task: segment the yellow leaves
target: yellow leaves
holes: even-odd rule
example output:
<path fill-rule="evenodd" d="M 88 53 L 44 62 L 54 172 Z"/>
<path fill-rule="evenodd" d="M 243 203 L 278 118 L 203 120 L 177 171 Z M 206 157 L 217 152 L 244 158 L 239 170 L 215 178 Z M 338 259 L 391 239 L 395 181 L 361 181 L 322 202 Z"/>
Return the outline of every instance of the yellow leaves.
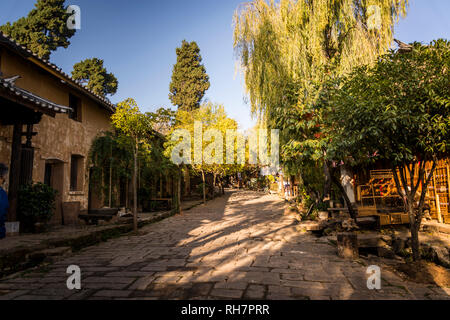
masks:
<path fill-rule="evenodd" d="M 151 119 L 145 115 L 141 113 L 135 99 L 129 98 L 121 102 L 117 105 L 116 112 L 112 115 L 111 119 L 113 124 L 117 130 L 130 137 L 139 143 L 143 143 L 148 133 L 152 131 Z"/>

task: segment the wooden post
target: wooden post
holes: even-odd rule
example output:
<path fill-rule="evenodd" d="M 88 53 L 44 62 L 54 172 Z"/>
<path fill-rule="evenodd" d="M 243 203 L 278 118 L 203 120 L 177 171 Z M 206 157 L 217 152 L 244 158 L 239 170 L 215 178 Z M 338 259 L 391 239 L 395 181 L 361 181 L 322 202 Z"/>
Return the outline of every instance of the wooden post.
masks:
<path fill-rule="evenodd" d="M 446 170 L 447 168 L 447 197 L 448 201 L 447 208 L 447 214 L 450 214 L 450 167 L 447 163 Z M 445 222 L 447 222 L 446 220 Z"/>
<path fill-rule="evenodd" d="M 440 199 L 439 194 L 436 193 L 436 207 L 438 219 L 439 223 L 443 223 L 442 215 L 441 212 L 440 203 Z"/>
<path fill-rule="evenodd" d="M 134 232 L 137 232 L 138 230 L 137 208 L 137 191 L 138 193 L 137 186 L 137 165 L 138 150 L 139 146 L 138 143 L 138 139 L 136 138 L 135 145 L 134 156 L 134 160 L 133 181 L 133 226 Z"/>
<path fill-rule="evenodd" d="M 17 221 L 17 205 L 19 185 L 20 169 L 21 160 L 22 138 L 22 131 L 23 127 L 22 123 L 18 123 L 14 125 L 13 134 L 10 169 L 9 178 L 9 190 L 8 188 L 10 206 L 8 216 L 8 221 L 14 222 Z"/>
<path fill-rule="evenodd" d="M 109 198 L 108 200 L 109 204 L 109 208 L 113 207 L 112 206 L 112 145 L 111 143 L 110 154 L 110 162 L 109 179 Z"/>
<path fill-rule="evenodd" d="M 206 183 L 204 171 L 205 170 L 201 170 L 202 174 L 203 190 L 203 204 L 206 204 Z"/>
<path fill-rule="evenodd" d="M 435 180 L 435 175 L 436 169 L 435 172 L 433 174 L 433 189 L 435 194 L 435 198 L 436 210 L 438 221 L 441 222 L 442 216 L 441 217 L 440 206 L 440 201 L 437 189 L 436 178 Z"/>

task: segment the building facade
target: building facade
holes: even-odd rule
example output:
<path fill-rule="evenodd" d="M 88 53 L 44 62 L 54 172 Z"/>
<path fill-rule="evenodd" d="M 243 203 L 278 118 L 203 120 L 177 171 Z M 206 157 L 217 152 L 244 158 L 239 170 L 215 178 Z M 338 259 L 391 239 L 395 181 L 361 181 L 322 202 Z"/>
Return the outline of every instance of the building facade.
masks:
<path fill-rule="evenodd" d="M 77 223 L 78 212 L 101 206 L 102 201 L 90 193 L 88 159 L 90 146 L 97 135 L 111 129 L 110 117 L 116 108 L 109 101 L 95 94 L 63 72 L 58 67 L 38 57 L 25 48 L 0 33 L 0 161 L 8 165 L 10 169 L 7 187 L 11 204 L 8 221 L 17 221 L 17 191 L 21 184 L 41 182 L 48 184 L 58 191 L 55 214 L 52 221 L 53 224 L 64 224 Z"/>

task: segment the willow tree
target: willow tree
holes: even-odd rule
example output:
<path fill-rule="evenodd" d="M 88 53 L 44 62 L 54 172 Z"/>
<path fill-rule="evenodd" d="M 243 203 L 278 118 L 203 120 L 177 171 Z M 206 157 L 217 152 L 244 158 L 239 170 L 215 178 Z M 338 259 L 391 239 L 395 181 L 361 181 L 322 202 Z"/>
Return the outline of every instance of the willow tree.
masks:
<path fill-rule="evenodd" d="M 406 15 L 408 0 L 317 0 L 313 1 L 299 0 L 285 0 L 275 1 L 255 0 L 241 6 L 236 12 L 234 18 L 234 46 L 239 59 L 253 113 L 266 121 L 270 127 L 281 129 L 280 140 L 283 147 L 281 151 L 283 164 L 300 167 L 307 162 L 322 163 L 325 158 L 326 141 L 323 132 L 324 125 L 322 111 L 318 99 L 323 85 L 328 79 L 348 73 L 353 67 L 372 63 L 390 47 L 393 38 L 394 26 L 400 17 Z M 324 199 L 329 196 L 330 184 L 325 182 Z M 328 165 L 324 165 L 325 177 L 329 177 Z"/>

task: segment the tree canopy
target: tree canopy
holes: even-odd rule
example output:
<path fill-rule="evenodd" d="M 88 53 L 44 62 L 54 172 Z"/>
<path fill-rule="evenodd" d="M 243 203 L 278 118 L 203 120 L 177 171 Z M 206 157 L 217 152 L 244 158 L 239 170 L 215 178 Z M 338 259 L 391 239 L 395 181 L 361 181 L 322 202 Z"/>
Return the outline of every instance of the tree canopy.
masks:
<path fill-rule="evenodd" d="M 319 99 L 324 84 L 327 80 L 349 72 L 356 66 L 375 63 L 377 57 L 386 52 L 391 45 L 394 25 L 400 17 L 406 14 L 408 0 L 380 0 L 376 1 L 350 0 L 320 0 L 314 1 L 298 0 L 255 0 L 243 5 L 236 13 L 234 19 L 234 45 L 240 64 L 253 113 L 265 120 L 269 127 L 280 129 L 280 136 L 282 163 L 289 168 L 290 172 L 301 172 L 306 167 L 312 166 L 319 170 L 326 148 L 324 117 Z M 328 192 L 324 189 L 324 199 Z"/>
<path fill-rule="evenodd" d="M 173 153 L 179 151 L 178 147 L 182 147 L 183 159 L 189 159 L 188 163 L 184 163 L 185 165 L 189 164 L 197 174 L 201 174 L 205 184 L 205 174 L 209 173 L 218 176 L 224 175 L 232 171 L 237 165 L 225 163 L 226 154 L 225 141 L 228 130 L 237 130 L 238 126 L 236 121 L 228 117 L 226 113 L 223 105 L 208 102 L 204 104 L 199 108 L 192 111 L 181 109 L 177 112 L 175 124 L 172 128 L 169 141 L 166 144 L 166 156 L 173 158 Z M 182 129 L 189 136 L 179 136 Z M 206 193 L 204 184 L 203 188 L 204 200 L 206 200 Z M 183 138 L 184 144 L 180 143 L 179 138 Z M 236 152 L 237 143 L 233 143 Z"/>
<path fill-rule="evenodd" d="M 13 23 L 8 22 L 4 25 L 0 26 L 0 31 L 9 36 L 21 44 L 25 46 L 40 57 L 47 60 L 50 58 L 51 53 L 60 47 L 67 48 L 70 44 L 69 39 L 75 34 L 75 30 L 71 30 L 67 28 L 67 21 L 70 15 L 66 11 L 64 4 L 65 0 L 38 0 L 34 9 L 30 11 L 27 17 L 23 17 Z"/>
<path fill-rule="evenodd" d="M 170 84 L 170 92 L 169 97 L 172 103 L 180 109 L 183 109 L 189 111 L 199 108 L 205 93 L 210 87 L 209 77 L 203 64 L 202 63 L 202 58 L 200 54 L 200 50 L 196 42 L 188 42 L 183 40 L 181 47 L 176 49 L 177 61 L 173 68 L 172 80 Z"/>
<path fill-rule="evenodd" d="M 87 88 L 95 93 L 104 97 L 109 94 L 113 95 L 117 92 L 118 88 L 118 81 L 116 77 L 112 73 L 108 73 L 106 68 L 104 66 L 104 61 L 100 59 L 96 58 L 90 58 L 92 59 L 87 59 L 75 64 L 72 73 L 72 77 L 76 80 L 80 81 L 87 86 Z"/>
<path fill-rule="evenodd" d="M 438 159 L 450 155 L 450 42 L 443 40 L 437 40 L 428 45 L 414 44 L 409 52 L 390 52 L 379 59 L 375 65 L 356 68 L 351 74 L 328 86 L 325 99 L 329 101 L 328 118 L 330 122 L 328 157 L 335 160 L 353 163 L 368 163 L 378 160 L 384 160 L 392 165 L 395 183 L 399 196 L 405 200 L 405 204 L 410 216 L 414 256 L 417 261 L 420 257 L 418 241 L 418 232 L 422 220 L 426 193 Z M 432 162 L 432 168 L 427 173 L 426 162 Z"/>

